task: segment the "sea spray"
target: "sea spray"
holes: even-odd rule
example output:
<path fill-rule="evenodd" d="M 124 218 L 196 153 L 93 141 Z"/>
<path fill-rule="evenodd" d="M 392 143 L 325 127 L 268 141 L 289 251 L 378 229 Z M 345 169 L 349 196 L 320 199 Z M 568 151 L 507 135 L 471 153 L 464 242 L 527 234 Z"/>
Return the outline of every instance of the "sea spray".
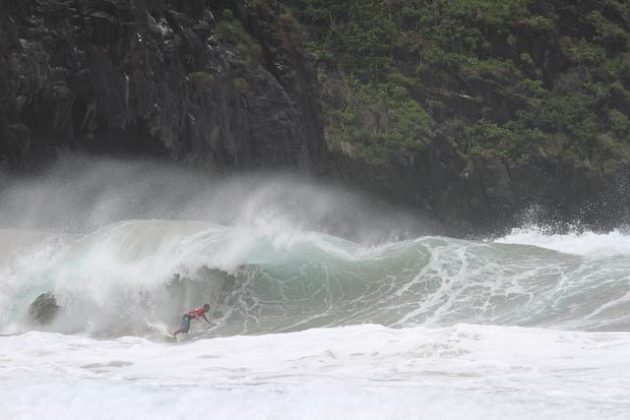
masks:
<path fill-rule="evenodd" d="M 531 225 L 522 227 L 515 228 L 507 235 L 501 238 L 495 240 L 499 243 L 507 243 L 529 245 L 537 246 L 542 248 L 559 251 L 564 253 L 580 255 L 594 258 L 619 255 L 630 255 L 630 235 L 620 230 L 615 230 L 604 233 L 596 233 L 588 231 L 583 232 L 573 231 L 561 234 L 552 232 L 547 232 L 545 228 L 537 225 Z"/>
<path fill-rule="evenodd" d="M 438 231 L 439 224 L 419 214 L 399 209 L 385 203 L 376 202 L 371 198 L 331 184 L 324 185 L 290 173 L 262 173 L 235 175 L 230 177 L 214 176 L 198 171 L 184 169 L 161 162 L 136 160 L 124 161 L 62 155 L 58 163 L 38 176 L 17 178 L 11 178 L 0 191 L 0 228 L 13 228 L 72 233 L 88 233 L 124 220 L 148 220 L 153 219 L 209 222 L 218 224 L 246 226 L 272 224 L 313 231 L 325 232 L 366 244 L 380 243 L 395 238 L 410 238 Z"/>

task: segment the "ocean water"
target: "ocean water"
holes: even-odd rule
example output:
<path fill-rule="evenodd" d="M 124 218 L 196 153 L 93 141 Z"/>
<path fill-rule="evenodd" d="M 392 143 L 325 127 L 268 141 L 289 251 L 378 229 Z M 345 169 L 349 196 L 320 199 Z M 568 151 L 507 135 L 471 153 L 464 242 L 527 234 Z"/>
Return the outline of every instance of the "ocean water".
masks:
<path fill-rule="evenodd" d="M 549 234 L 537 226 L 523 227 L 500 239 L 461 240 L 419 231 L 417 221 L 401 212 L 372 209 L 367 201 L 335 189 L 274 177 L 216 181 L 156 164 L 69 159 L 41 177 L 11 181 L 0 193 L 0 419 L 63 418 L 167 419 L 206 416 L 221 419 L 385 419 L 558 419 L 629 418 L 630 410 L 630 238 L 625 232 Z M 42 293 L 53 293 L 61 309 L 51 324 L 40 325 L 28 316 L 30 303 Z M 210 302 L 210 324 L 194 321 L 190 333 L 173 341 L 168 335 L 186 310 Z"/>

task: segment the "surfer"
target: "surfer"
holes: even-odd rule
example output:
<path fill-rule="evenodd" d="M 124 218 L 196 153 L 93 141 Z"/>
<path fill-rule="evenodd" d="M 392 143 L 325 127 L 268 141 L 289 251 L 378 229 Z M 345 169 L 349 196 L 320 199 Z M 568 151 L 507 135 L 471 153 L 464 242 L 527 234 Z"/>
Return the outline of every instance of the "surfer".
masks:
<path fill-rule="evenodd" d="M 180 328 L 172 333 L 174 337 L 180 333 L 188 333 L 190 326 L 190 320 L 195 319 L 203 318 L 208 324 L 209 321 L 205 314 L 209 311 L 210 305 L 206 303 L 203 307 L 196 308 L 192 309 L 187 313 L 183 317 L 180 326 Z"/>

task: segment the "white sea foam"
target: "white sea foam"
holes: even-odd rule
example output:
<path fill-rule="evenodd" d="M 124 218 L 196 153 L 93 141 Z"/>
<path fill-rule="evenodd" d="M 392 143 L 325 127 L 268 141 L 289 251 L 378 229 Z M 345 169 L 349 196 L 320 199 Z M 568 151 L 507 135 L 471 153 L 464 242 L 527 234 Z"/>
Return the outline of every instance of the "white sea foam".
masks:
<path fill-rule="evenodd" d="M 593 257 L 602 257 L 618 255 L 630 255 L 630 235 L 621 231 L 616 230 L 606 233 L 595 233 L 590 231 L 580 232 L 572 232 L 564 234 L 550 234 L 545 232 L 545 229 L 537 226 L 529 226 L 531 227 L 517 228 L 513 229 L 511 233 L 495 241 L 498 243 L 530 245 L 570 254 Z"/>
<path fill-rule="evenodd" d="M 8 418 L 24 419 L 48 417 L 79 418 L 179 418 L 201 415 L 219 419 L 238 418 L 312 419 L 325 418 L 466 418 L 471 419 L 624 418 L 630 408 L 630 399 L 626 391 L 630 383 L 630 372 L 626 368 L 630 345 L 630 333 L 589 333 L 460 324 L 449 328 L 433 329 L 420 328 L 392 329 L 371 325 L 317 329 L 295 333 L 207 339 L 176 345 L 166 345 L 130 337 L 107 341 L 45 333 L 34 333 L 0 338 L 3 350 L 0 387 L 0 405 Z"/>

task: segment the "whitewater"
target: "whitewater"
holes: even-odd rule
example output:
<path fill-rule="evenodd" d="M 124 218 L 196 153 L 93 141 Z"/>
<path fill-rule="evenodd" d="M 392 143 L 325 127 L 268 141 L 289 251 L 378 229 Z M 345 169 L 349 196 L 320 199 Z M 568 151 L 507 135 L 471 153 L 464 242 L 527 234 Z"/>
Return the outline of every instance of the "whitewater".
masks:
<path fill-rule="evenodd" d="M 206 416 L 221 419 L 358 419 L 485 419 L 628 418 L 630 407 L 630 236 L 622 229 L 606 233 L 575 230 L 561 234 L 536 226 L 525 226 L 499 238 L 456 239 L 440 234 L 440 226 L 339 188 L 275 175 L 216 178 L 153 162 L 98 160 L 70 156 L 39 176 L 8 180 L 0 193 L 0 419 L 63 418 L 167 419 Z M 210 303 L 210 324 L 194 321 L 190 333 L 173 340 L 169 335 L 188 308 Z M 53 295 L 60 309 L 50 323 L 38 323 L 29 313 L 32 302 L 45 292 Z"/>

